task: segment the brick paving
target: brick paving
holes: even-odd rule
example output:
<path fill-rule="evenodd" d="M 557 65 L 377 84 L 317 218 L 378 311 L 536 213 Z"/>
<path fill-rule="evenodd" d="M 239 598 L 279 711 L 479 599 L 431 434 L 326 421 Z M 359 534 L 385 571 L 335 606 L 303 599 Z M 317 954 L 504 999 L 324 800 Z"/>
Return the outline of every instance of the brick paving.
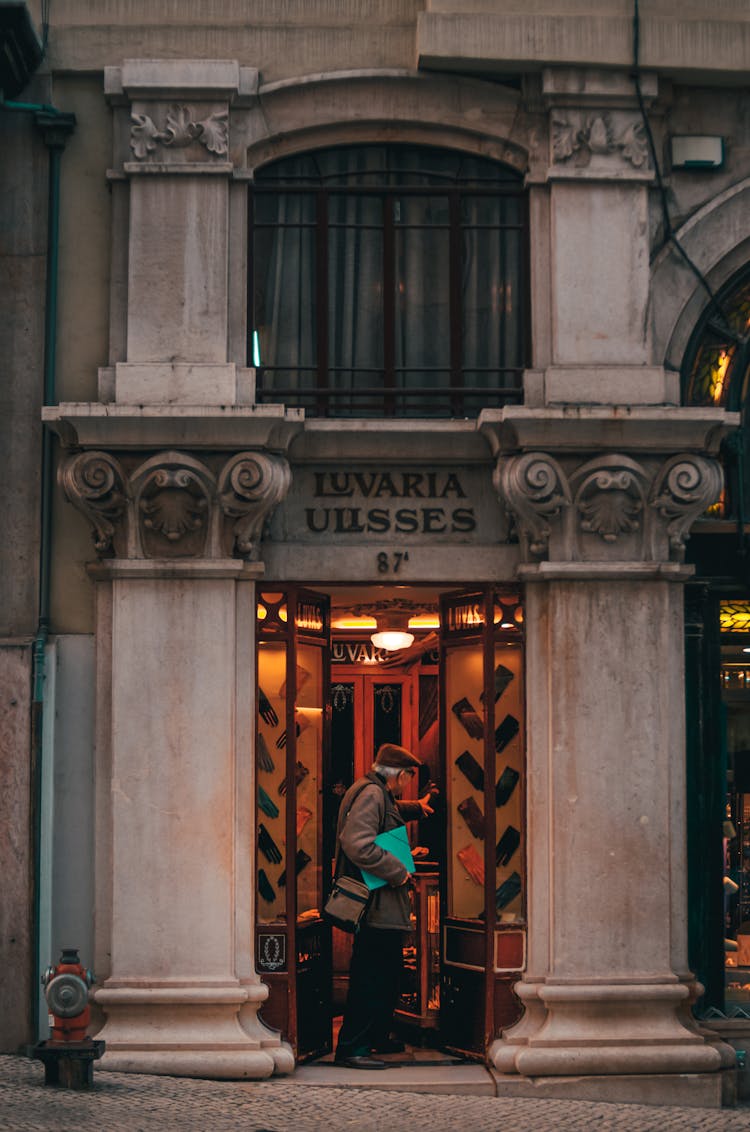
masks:
<path fill-rule="evenodd" d="M 290 1078 L 259 1082 L 224 1082 L 96 1072 L 93 1091 L 73 1092 L 44 1087 L 42 1064 L 19 1057 L 0 1056 L 0 1131 L 5 1132 L 179 1132 L 340 1132 L 355 1129 L 371 1132 L 493 1132 L 577 1132 L 589 1129 L 606 1132 L 677 1132 L 750 1129 L 750 1107 L 733 1110 L 717 1110 L 594 1103 L 578 1101 L 509 1099 L 474 1096 L 435 1096 L 294 1084 Z"/>

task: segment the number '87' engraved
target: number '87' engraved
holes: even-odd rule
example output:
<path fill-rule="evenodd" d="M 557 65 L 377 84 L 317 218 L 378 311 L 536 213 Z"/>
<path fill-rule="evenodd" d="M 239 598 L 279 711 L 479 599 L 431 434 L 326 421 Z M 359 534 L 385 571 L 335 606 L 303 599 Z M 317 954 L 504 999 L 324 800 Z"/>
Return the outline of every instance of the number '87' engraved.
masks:
<path fill-rule="evenodd" d="M 385 552 L 379 552 L 377 556 L 377 569 L 378 573 L 383 574 L 392 572 L 399 573 L 402 563 L 409 562 L 409 551 L 402 552 L 395 552 L 391 555 Z"/>

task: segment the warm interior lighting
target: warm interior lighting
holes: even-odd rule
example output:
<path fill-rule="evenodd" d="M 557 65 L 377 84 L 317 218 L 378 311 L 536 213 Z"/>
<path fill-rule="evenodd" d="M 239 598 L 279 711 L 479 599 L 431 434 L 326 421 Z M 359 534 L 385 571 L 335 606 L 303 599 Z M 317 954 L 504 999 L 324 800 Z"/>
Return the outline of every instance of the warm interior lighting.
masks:
<path fill-rule="evenodd" d="M 420 614 L 409 618 L 408 623 L 408 628 L 416 630 L 436 630 L 440 628 L 440 620 L 438 614 Z"/>
<path fill-rule="evenodd" d="M 732 355 L 732 350 L 722 350 L 719 355 L 717 360 L 711 371 L 710 384 L 710 394 L 712 401 L 716 404 L 720 404 L 723 398 L 724 388 L 727 372 Z"/>
<path fill-rule="evenodd" d="M 750 633 L 750 602 L 744 601 L 719 601 L 720 631 L 724 633 Z"/>
<path fill-rule="evenodd" d="M 345 615 L 332 620 L 332 628 L 338 630 L 363 631 L 370 633 L 378 627 L 375 617 Z"/>
<path fill-rule="evenodd" d="M 375 647 L 388 651 L 397 651 L 408 647 L 414 642 L 414 634 L 400 630 L 384 630 L 371 635 L 371 640 Z"/>
<path fill-rule="evenodd" d="M 414 642 L 414 635 L 406 630 L 408 623 L 408 614 L 397 611 L 386 611 L 378 616 L 377 632 L 373 633 L 370 638 L 374 646 L 385 651 L 396 651 L 407 648 Z"/>

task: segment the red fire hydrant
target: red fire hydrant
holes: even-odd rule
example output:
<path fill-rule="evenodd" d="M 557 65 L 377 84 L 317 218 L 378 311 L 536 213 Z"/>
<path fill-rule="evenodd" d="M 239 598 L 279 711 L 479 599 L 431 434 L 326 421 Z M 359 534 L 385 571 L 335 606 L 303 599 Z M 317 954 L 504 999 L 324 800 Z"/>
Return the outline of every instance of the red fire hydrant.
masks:
<path fill-rule="evenodd" d="M 52 1032 L 50 1040 L 37 1043 L 33 1056 L 45 1064 L 45 1084 L 77 1089 L 89 1087 L 93 1082 L 93 1061 L 103 1055 L 105 1042 L 92 1040 L 86 1033 L 90 1020 L 89 989 L 95 980 L 93 973 L 81 965 L 77 949 L 64 949 L 56 968 L 48 967 L 41 978 L 49 1011 L 49 1020 Z"/>

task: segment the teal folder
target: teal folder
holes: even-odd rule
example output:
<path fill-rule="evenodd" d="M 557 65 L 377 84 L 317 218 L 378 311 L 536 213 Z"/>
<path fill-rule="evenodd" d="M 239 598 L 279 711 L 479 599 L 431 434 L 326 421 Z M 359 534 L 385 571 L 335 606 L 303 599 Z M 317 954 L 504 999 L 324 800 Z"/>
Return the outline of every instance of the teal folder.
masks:
<path fill-rule="evenodd" d="M 406 826 L 401 826 L 378 835 L 373 839 L 376 844 L 394 855 L 407 869 L 412 874 L 415 870 L 415 865 L 409 844 Z M 363 879 L 368 888 L 372 890 L 385 886 L 388 882 L 366 871 L 361 869 Z"/>

